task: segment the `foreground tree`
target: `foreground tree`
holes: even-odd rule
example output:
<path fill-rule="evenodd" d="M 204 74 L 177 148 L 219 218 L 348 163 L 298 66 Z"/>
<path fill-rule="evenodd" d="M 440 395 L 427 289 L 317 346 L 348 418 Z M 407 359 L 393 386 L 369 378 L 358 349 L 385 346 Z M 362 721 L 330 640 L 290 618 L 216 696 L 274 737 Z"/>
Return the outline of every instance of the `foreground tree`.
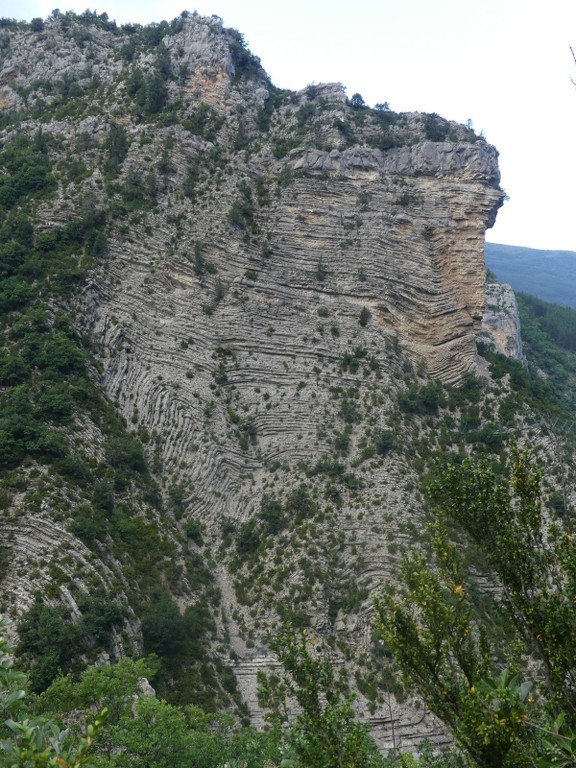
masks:
<path fill-rule="evenodd" d="M 273 706 L 275 716 L 287 719 L 287 700 L 295 701 L 301 710 L 291 725 L 288 735 L 288 742 L 296 757 L 296 761 L 289 764 L 312 768 L 378 768 L 385 764 L 368 732 L 368 726 L 356 720 L 352 697 L 346 697 L 334 676 L 334 667 L 326 649 L 302 632 L 295 634 L 289 625 L 276 634 L 270 644 L 283 666 L 285 674 L 282 680 L 274 679 L 271 684 L 260 676 L 261 696 L 268 704 Z"/>
<path fill-rule="evenodd" d="M 544 516 L 541 486 L 542 471 L 528 450 L 521 451 L 513 446 L 510 451 L 506 475 L 500 479 L 485 459 L 464 461 L 460 466 L 449 464 L 429 490 L 442 515 L 461 526 L 484 555 L 488 564 L 498 578 L 503 590 L 502 602 L 512 623 L 525 641 L 529 652 L 541 661 L 542 691 L 555 716 L 564 711 L 567 725 L 576 729 L 576 658 L 574 646 L 574 633 L 576 625 L 576 546 L 568 517 L 565 522 Z"/>
<path fill-rule="evenodd" d="M 81 737 L 73 736 L 68 729 L 61 729 L 57 723 L 49 717 L 36 717 L 31 714 L 27 705 L 25 692 L 28 682 L 26 676 L 13 668 L 12 648 L 5 635 L 9 622 L 0 616 L 0 764 L 14 768 L 77 768 L 90 764 L 89 753 L 106 714 L 105 710 L 92 723 L 87 726 L 85 735 Z"/>
<path fill-rule="evenodd" d="M 400 601 L 386 595 L 376 603 L 377 620 L 376 625 L 381 638 L 392 651 L 408 685 L 415 687 L 432 712 L 448 725 L 457 743 L 466 750 L 476 764 L 485 768 L 530 765 L 525 759 L 525 747 L 533 738 L 527 725 L 532 683 L 522 681 L 508 669 L 496 673 L 492 661 L 494 651 L 483 628 L 473 620 L 469 585 L 455 548 L 449 542 L 443 525 L 434 529 L 434 568 L 430 568 L 425 557 L 415 553 L 404 560 L 401 572 L 407 593 Z"/>
<path fill-rule="evenodd" d="M 433 565 L 421 554 L 412 554 L 402 563 L 406 593 L 398 601 L 387 595 L 377 602 L 377 624 L 381 637 L 391 648 L 407 681 L 417 689 L 432 711 L 450 727 L 457 741 L 478 765 L 487 768 L 530 765 L 575 765 L 571 731 L 576 727 L 574 630 L 576 626 L 576 551 L 568 524 L 551 520 L 542 514 L 541 471 L 530 452 L 511 447 L 505 474 L 499 476 L 484 458 L 446 465 L 431 485 L 429 493 L 437 505 L 440 522 L 432 528 Z M 509 636 L 505 653 L 489 640 L 472 597 L 473 584 L 449 539 L 444 520 L 463 528 L 492 571 L 501 593 L 500 604 L 507 616 Z"/>

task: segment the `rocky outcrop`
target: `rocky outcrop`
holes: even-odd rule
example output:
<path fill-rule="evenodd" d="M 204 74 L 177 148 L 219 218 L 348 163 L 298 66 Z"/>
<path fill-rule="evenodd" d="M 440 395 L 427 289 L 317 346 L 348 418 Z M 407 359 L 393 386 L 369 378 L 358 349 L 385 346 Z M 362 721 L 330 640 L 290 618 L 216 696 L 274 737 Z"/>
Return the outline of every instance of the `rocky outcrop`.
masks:
<path fill-rule="evenodd" d="M 522 343 L 520 331 L 520 320 L 515 295 L 510 285 L 497 283 L 487 283 L 486 288 L 486 306 L 482 321 L 482 328 L 494 345 L 496 351 L 509 357 L 522 361 L 524 358 L 522 350 Z"/>
<path fill-rule="evenodd" d="M 12 109 L 28 110 L 21 130 L 47 136 L 58 179 L 58 194 L 37 206 L 37 231 L 46 232 L 94 207 L 106 211 L 106 253 L 74 296 L 75 325 L 90 335 L 100 365 L 93 375 L 132 430 L 146 440 L 148 457 L 167 500 L 176 488 L 182 501 L 178 514 L 150 518 L 184 539 L 187 524 L 202 530 L 202 544 L 187 542 L 181 560 L 201 550 L 209 558 L 223 599 L 217 622 L 237 658 L 235 668 L 256 720 L 255 673 L 267 663 L 266 630 L 276 618 L 303 617 L 320 634 L 335 634 L 356 660 L 369 653 L 373 596 L 396 577 L 402 552 L 414 543 L 423 521 L 415 460 L 422 460 L 429 445 L 404 453 L 400 448 L 409 428 L 398 414 L 398 394 L 432 376 L 454 384 L 476 366 L 476 340 L 485 306 L 484 234 L 502 201 L 495 150 L 465 128 L 433 116 L 435 134 L 424 116 L 351 109 L 340 85 L 312 86 L 299 93 L 278 93 L 250 53 L 218 19 L 183 18 L 164 34 L 162 49 L 133 32 L 50 22 L 43 33 L 16 30 L 0 71 L 0 98 Z M 392 720 L 406 745 L 427 733 L 438 741 L 446 737 L 412 708 L 379 704 L 375 716 L 383 744 L 389 744 Z M 252 560 L 234 543 L 248 521 L 262 521 L 262 507 L 269 498 L 279 503 L 286 518 Z M 164 110 L 157 109 L 148 87 L 162 73 Z M 74 175 L 66 164 L 81 145 L 82 169 Z M 382 431 L 392 436 L 389 447 L 374 447 Z M 47 527 L 42 535 L 53 552 L 55 532 Z M 194 597 L 184 588 L 178 598 L 184 608 Z M 73 80 L 82 92 L 63 97 Z M 22 519 L 33 515 L 23 502 Z"/>
<path fill-rule="evenodd" d="M 313 188 L 307 196 L 314 199 L 314 207 L 301 213 L 304 226 L 297 250 L 304 257 L 307 250 L 325 254 L 328 270 L 333 264 L 339 284 L 333 292 L 364 299 L 374 311 L 376 321 L 402 341 L 415 359 L 423 360 L 431 374 L 453 383 L 474 364 L 474 334 L 479 330 L 485 300 L 484 289 L 483 242 L 485 229 L 492 224 L 503 195 L 496 185 L 499 178 L 496 152 L 482 142 L 465 146 L 425 142 L 414 147 L 404 147 L 383 152 L 362 147 L 324 152 L 314 150 L 296 151 L 289 157 L 292 168 L 312 174 L 335 174 L 338 180 L 326 200 L 322 184 L 308 179 L 298 186 Z M 348 254 L 342 254 L 342 237 L 337 241 L 338 230 L 347 227 L 355 233 L 349 243 L 364 284 L 348 271 Z M 371 200 L 359 209 L 350 205 L 354 197 Z M 292 237 L 298 237 L 300 227 L 296 224 Z M 325 232 L 332 233 L 332 241 L 326 239 Z"/>

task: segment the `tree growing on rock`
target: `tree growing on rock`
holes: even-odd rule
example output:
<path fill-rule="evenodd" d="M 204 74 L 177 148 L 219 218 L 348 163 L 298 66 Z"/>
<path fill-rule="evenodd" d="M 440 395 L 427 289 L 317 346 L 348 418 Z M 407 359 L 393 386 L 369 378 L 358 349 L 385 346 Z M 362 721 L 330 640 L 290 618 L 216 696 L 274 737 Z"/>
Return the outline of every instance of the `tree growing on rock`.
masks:
<path fill-rule="evenodd" d="M 351 96 L 350 103 L 353 109 L 360 110 L 365 108 L 365 102 L 363 98 L 360 93 L 356 93 Z"/>

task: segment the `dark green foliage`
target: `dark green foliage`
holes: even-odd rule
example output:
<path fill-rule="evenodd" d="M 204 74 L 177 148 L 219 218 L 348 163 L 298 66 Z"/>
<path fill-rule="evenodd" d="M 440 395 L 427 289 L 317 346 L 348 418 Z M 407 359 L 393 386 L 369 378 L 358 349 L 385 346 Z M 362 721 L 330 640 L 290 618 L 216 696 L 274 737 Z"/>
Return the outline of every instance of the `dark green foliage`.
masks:
<path fill-rule="evenodd" d="M 124 620 L 124 612 L 119 604 L 101 596 L 84 594 L 78 601 L 78 607 L 82 614 L 81 627 L 85 644 L 94 645 L 99 648 L 110 648 L 112 639 L 111 631 L 113 627 L 121 627 Z"/>
<path fill-rule="evenodd" d="M 200 547 L 203 543 L 203 535 L 204 527 L 201 522 L 195 519 L 189 519 L 185 524 L 184 531 L 188 539 L 195 542 Z"/>
<path fill-rule="evenodd" d="M 358 421 L 359 414 L 358 411 L 358 405 L 356 400 L 357 396 L 357 392 L 353 390 L 354 391 L 346 393 L 342 398 L 339 411 L 339 415 L 348 426 Z"/>
<path fill-rule="evenodd" d="M 239 556 L 245 558 L 254 552 L 259 548 L 261 541 L 257 526 L 257 523 L 255 519 L 251 519 L 244 523 L 239 527 L 236 539 L 236 548 Z"/>
<path fill-rule="evenodd" d="M 348 425 L 345 430 L 336 433 L 333 441 L 333 445 L 336 451 L 344 454 L 348 452 L 350 444 L 350 433 L 351 427 Z"/>
<path fill-rule="evenodd" d="M 519 294 L 517 299 L 521 322 L 523 350 L 532 368 L 544 371 L 548 378 L 549 387 L 548 392 L 550 396 L 560 397 L 571 409 L 576 403 L 576 325 L 576 310 L 547 303 L 531 296 Z"/>
<path fill-rule="evenodd" d="M 117 176 L 120 172 L 122 164 L 127 154 L 129 147 L 129 143 L 125 129 L 121 126 L 112 123 L 109 134 L 104 146 L 108 153 L 108 156 L 104 164 L 104 172 L 111 177 Z"/>
<path fill-rule="evenodd" d="M 125 179 L 124 184 L 119 190 L 123 200 L 126 204 L 125 209 L 128 210 L 145 209 L 150 207 L 155 204 L 157 193 L 157 181 L 153 171 L 145 174 L 132 167 L 127 173 Z"/>
<path fill-rule="evenodd" d="M 147 466 L 142 445 L 139 440 L 128 434 L 127 434 L 110 439 L 107 443 L 106 448 L 106 455 L 107 463 L 115 469 L 132 472 L 147 473 Z"/>
<path fill-rule="evenodd" d="M 442 385 L 439 381 L 431 381 L 424 385 L 412 384 L 403 392 L 398 396 L 398 404 L 401 410 L 409 414 L 425 415 L 430 414 L 436 414 L 439 408 L 445 406 L 445 396 Z"/>
<path fill-rule="evenodd" d="M 259 79 L 267 79 L 261 65 L 260 59 L 249 51 L 248 47 L 243 35 L 237 30 L 230 28 L 226 30 L 230 38 L 230 49 L 234 71 L 233 82 L 237 83 L 242 80 Z"/>
<path fill-rule="evenodd" d="M 79 182 L 88 175 L 87 169 L 84 163 L 80 160 L 76 158 L 71 158 L 67 166 L 67 177 L 69 182 Z"/>
<path fill-rule="evenodd" d="M 272 148 L 273 154 L 276 159 L 282 159 L 293 149 L 294 149 L 300 145 L 301 141 L 298 137 L 292 138 L 274 139 Z"/>
<path fill-rule="evenodd" d="M 0 544 L 0 584 L 5 577 L 8 571 L 11 559 L 11 550 L 2 544 Z"/>
<path fill-rule="evenodd" d="M 168 32 L 168 24 L 165 20 L 159 23 L 153 23 L 142 28 L 139 35 L 139 39 L 142 45 L 146 47 L 155 47 L 159 46 L 163 38 Z"/>
<path fill-rule="evenodd" d="M 408 192 L 404 192 L 394 201 L 396 205 L 399 205 L 403 207 L 407 207 L 415 201 L 414 195 Z"/>
<path fill-rule="evenodd" d="M 110 648 L 112 639 L 111 631 L 113 626 L 120 627 L 123 622 L 123 613 L 117 604 L 95 597 L 86 597 L 78 603 L 83 617 L 74 623 L 65 608 L 56 608 L 50 607 L 37 600 L 20 622 L 18 629 L 20 640 L 17 652 L 26 659 L 30 670 L 30 681 L 32 690 L 38 692 L 45 690 L 58 674 L 67 672 L 76 666 L 78 657 L 96 647 Z"/>
<path fill-rule="evenodd" d="M 342 484 L 352 491 L 360 486 L 360 482 L 354 473 L 346 471 L 346 466 L 341 462 L 329 456 L 325 456 L 317 461 L 312 467 L 304 467 L 305 471 L 308 477 L 313 477 L 318 475 L 323 476 L 332 481 Z M 341 504 L 341 492 L 335 485 L 329 484 L 326 489 L 326 497 L 339 505 Z"/>
<path fill-rule="evenodd" d="M 548 507 L 557 517 L 562 518 L 568 513 L 567 505 L 565 497 L 563 493 L 559 491 L 556 491 L 551 494 L 548 504 Z"/>
<path fill-rule="evenodd" d="M 328 271 L 321 256 L 319 260 L 318 260 L 315 272 L 315 277 L 318 282 L 324 282 L 328 274 Z"/>
<path fill-rule="evenodd" d="M 126 86 L 128 94 L 133 98 L 137 111 L 141 117 L 151 117 L 160 113 L 166 104 L 168 97 L 168 92 L 166 84 L 166 75 L 159 71 L 151 73 L 136 69 L 133 72 Z"/>
<path fill-rule="evenodd" d="M 18 137 L 2 147 L 0 154 L 0 168 L 4 171 L 0 177 L 0 206 L 6 209 L 12 208 L 28 197 L 55 190 L 56 183 L 51 171 L 50 163 L 40 133 L 34 141 L 23 135 Z"/>
<path fill-rule="evenodd" d="M 261 132 L 268 132 L 271 124 L 271 120 L 275 110 L 276 102 L 272 95 L 268 98 L 263 106 L 259 111 L 256 120 L 256 125 Z"/>
<path fill-rule="evenodd" d="M 158 76 L 165 81 L 172 79 L 173 74 L 171 64 L 170 53 L 168 49 L 162 41 L 157 48 L 155 65 Z"/>
<path fill-rule="evenodd" d="M 480 343 L 478 347 L 480 353 L 490 364 L 490 371 L 494 379 L 499 380 L 508 374 L 512 395 L 507 402 L 503 401 L 501 407 L 517 410 L 521 402 L 528 403 L 545 412 L 556 412 L 564 406 L 559 396 L 560 392 L 553 389 L 548 381 L 544 380 L 535 370 L 524 368 L 518 360 L 512 359 L 491 350 Z"/>
<path fill-rule="evenodd" d="M 255 182 L 255 190 L 256 194 L 257 202 L 260 207 L 266 207 L 270 205 L 271 201 L 270 193 L 268 185 L 266 180 L 261 176 L 257 176 Z"/>
<path fill-rule="evenodd" d="M 161 663 L 154 685 L 163 696 L 169 696 L 175 702 L 201 704 L 208 710 L 215 710 L 219 699 L 218 680 L 208 656 L 210 639 L 216 631 L 209 604 L 205 598 L 190 606 L 182 613 L 170 595 L 164 591 L 159 591 L 152 599 L 142 616 L 142 627 L 145 651 L 156 653 Z M 203 572 L 198 584 L 212 582 L 211 576 L 199 558 L 190 558 Z"/>
<path fill-rule="evenodd" d="M 285 507 L 286 512 L 294 525 L 298 526 L 307 519 L 315 515 L 318 510 L 318 505 L 314 502 L 305 486 L 301 483 L 297 488 L 290 492 L 286 500 Z"/>
<path fill-rule="evenodd" d="M 56 9 L 51 13 L 50 21 L 59 21 L 59 23 L 67 27 L 73 21 L 77 24 L 87 27 L 96 27 L 103 30 L 115 33 L 118 31 L 117 26 L 115 21 L 109 19 L 108 15 L 106 12 L 99 14 L 95 11 L 90 11 L 88 8 L 79 15 L 72 11 L 68 11 L 63 15 Z"/>
<path fill-rule="evenodd" d="M 482 548 L 488 563 L 505 587 L 504 600 L 512 622 L 546 672 L 544 681 L 545 697 L 554 716 L 563 710 L 572 728 L 576 726 L 576 680 L 573 649 L 574 599 L 576 592 L 576 580 L 573 537 L 570 528 L 565 528 L 559 521 L 549 522 L 542 514 L 541 470 L 528 450 L 520 451 L 512 446 L 504 478 L 499 477 L 486 460 L 465 459 L 458 464 L 448 464 L 430 488 L 431 496 L 442 513 L 463 528 L 477 546 Z"/>
<path fill-rule="evenodd" d="M 123 557 L 126 561 L 124 573 L 132 576 L 144 586 L 150 589 L 159 578 L 163 566 L 168 564 L 163 560 L 174 556 L 174 547 L 167 539 L 162 537 L 156 525 L 144 522 L 132 507 L 124 503 L 116 503 L 107 520 L 109 533 L 114 542 L 114 550 L 117 557 Z"/>
<path fill-rule="evenodd" d="M 460 385 L 456 387 L 447 387 L 448 407 L 452 409 L 463 407 L 467 404 L 478 404 L 486 383 L 472 372 L 466 372 L 463 376 Z"/>
<path fill-rule="evenodd" d="M 186 641 L 186 629 L 178 607 L 168 594 L 161 594 L 148 608 L 142 618 L 142 628 L 145 653 L 155 653 L 161 658 L 174 656 L 180 653 Z"/>
<path fill-rule="evenodd" d="M 144 86 L 136 93 L 135 98 L 136 105 L 144 116 L 152 116 L 160 113 L 166 104 L 168 99 L 168 91 L 164 79 L 158 74 L 151 77 L 146 77 Z"/>
<path fill-rule="evenodd" d="M 194 258 L 193 256 L 194 265 L 193 269 L 195 274 L 200 277 L 206 273 L 211 274 L 215 274 L 216 269 L 212 263 L 206 261 L 202 252 L 202 246 L 197 240 L 194 245 Z"/>
<path fill-rule="evenodd" d="M 208 141 L 214 141 L 218 132 L 223 125 L 224 119 L 215 112 L 212 107 L 205 103 L 201 103 L 194 111 L 191 116 L 182 121 L 182 126 L 195 135 L 200 136 Z"/>
<path fill-rule="evenodd" d="M 168 507 L 177 520 L 181 519 L 186 509 L 185 499 L 186 497 L 186 487 L 182 484 L 175 484 L 170 487 L 168 491 Z"/>
<path fill-rule="evenodd" d="M 367 307 L 363 307 L 360 313 L 359 319 L 359 323 L 361 327 L 366 327 L 371 318 L 371 312 Z"/>
<path fill-rule="evenodd" d="M 13 386 L 22 383 L 28 379 L 30 375 L 30 368 L 23 358 L 17 353 L 10 353 L 4 350 L 0 350 L 0 386 Z"/>
<path fill-rule="evenodd" d="M 435 113 L 423 115 L 424 128 L 426 137 L 429 141 L 438 142 L 442 142 L 448 139 L 450 126 L 448 122 Z"/>
<path fill-rule="evenodd" d="M 576 311 L 570 308 L 548 303 L 535 297 L 524 294 L 519 294 L 518 301 L 524 316 L 533 318 L 540 328 L 542 332 L 558 346 L 570 352 L 576 352 Z"/>
<path fill-rule="evenodd" d="M 196 196 L 196 190 L 200 177 L 200 160 L 197 158 L 189 164 L 183 184 L 183 193 L 193 201 L 194 201 Z"/>
<path fill-rule="evenodd" d="M 404 145 L 404 139 L 396 137 L 386 129 L 381 131 L 377 136 L 370 136 L 367 140 L 367 144 L 384 152 L 391 148 Z M 411 197 L 402 197 L 398 200 L 406 200 L 406 205 L 411 201 Z M 398 204 L 405 204 L 401 202 Z"/>
<path fill-rule="evenodd" d="M 0 740 L 3 765 L 51 768 L 58 765 L 79 768 L 84 765 L 88 765 L 88 751 L 93 745 L 106 714 L 105 712 L 85 729 L 86 737 L 81 737 L 67 729 L 63 730 L 54 718 L 48 717 L 37 718 L 31 710 L 31 701 L 26 701 L 27 691 L 30 687 L 27 676 L 14 669 L 12 656 L 13 648 L 4 637 L 10 622 L 0 616 L 0 711 L 2 715 L 0 719 Z"/>
<path fill-rule="evenodd" d="M 342 358 L 340 365 L 343 371 L 348 371 L 353 374 L 357 373 L 360 365 L 360 362 L 367 357 L 368 351 L 364 347 L 359 345 L 349 352 L 345 352 Z"/>
<path fill-rule="evenodd" d="M 316 115 L 316 111 L 317 109 L 315 104 L 309 101 L 307 101 L 297 110 L 296 115 L 297 121 L 299 126 L 302 127 L 306 126 L 313 122 Z"/>
<path fill-rule="evenodd" d="M 257 230 L 257 226 L 255 218 L 255 210 L 251 187 L 244 181 L 239 184 L 238 189 L 240 196 L 233 204 L 229 212 L 228 218 L 231 225 L 242 230 L 248 230 L 253 232 Z"/>
<path fill-rule="evenodd" d="M 68 451 L 65 439 L 51 427 L 68 424 L 75 408 L 84 400 L 84 378 L 85 374 L 84 353 L 79 346 L 79 339 L 66 319 L 58 315 L 52 318 L 52 324 L 48 325 L 48 315 L 39 308 L 24 315 L 14 324 L 8 337 L 4 337 L 5 348 L 0 351 L 0 373 L 5 389 L 0 395 L 0 440 L 4 449 L 0 462 L 0 466 L 16 467 L 28 454 L 42 461 L 53 461 L 66 455 Z"/>
<path fill-rule="evenodd" d="M 466 433 L 465 438 L 469 444 L 477 446 L 478 450 L 486 449 L 491 453 L 499 454 L 503 448 L 505 432 L 500 428 L 506 423 L 512 423 L 504 417 L 502 425 L 491 423 L 487 423 L 477 429 L 473 429 Z M 466 426 L 463 423 L 462 427 Z"/>
<path fill-rule="evenodd" d="M 39 17 L 36 17 L 31 20 L 30 24 L 30 28 L 32 32 L 39 32 L 43 31 L 44 27 L 44 23 L 43 19 Z"/>
<path fill-rule="evenodd" d="M 225 294 L 225 290 L 222 281 L 218 278 L 215 283 L 214 288 L 214 303 L 217 304 L 224 298 Z M 227 383 L 227 376 L 224 372 L 221 383 Z"/>
<path fill-rule="evenodd" d="M 287 524 L 287 519 L 284 513 L 281 502 L 273 496 L 266 494 L 261 498 L 259 516 L 264 525 L 264 530 L 266 534 L 277 535 Z"/>
<path fill-rule="evenodd" d="M 76 508 L 74 518 L 70 526 L 70 532 L 76 536 L 89 548 L 95 548 L 97 542 L 105 542 L 107 534 L 107 526 L 105 518 L 99 515 L 90 506 L 86 505 L 80 505 Z"/>
<path fill-rule="evenodd" d="M 267 681 L 260 676 L 260 697 L 271 707 L 276 718 L 281 718 L 286 711 L 286 700 L 289 696 L 298 702 L 300 712 L 291 726 L 288 741 L 298 758 L 298 766 L 322 766 L 326 768 L 373 768 L 383 766 L 384 762 L 368 732 L 368 726 L 355 720 L 353 704 L 353 697 L 346 697 L 335 678 L 333 667 L 326 649 L 309 643 L 304 631 L 296 635 L 289 624 L 270 639 L 270 646 L 277 655 L 284 668 L 284 676 L 282 680 Z"/>
<path fill-rule="evenodd" d="M 323 457 L 317 461 L 315 465 L 309 470 L 310 475 L 312 476 L 320 474 L 325 475 L 333 479 L 340 479 L 345 473 L 345 465 L 329 457 Z"/>
<path fill-rule="evenodd" d="M 360 110 L 365 108 L 365 102 L 363 98 L 360 93 L 354 93 L 350 99 L 350 104 L 352 108 L 356 110 Z"/>
<path fill-rule="evenodd" d="M 355 139 L 354 134 L 352 127 L 348 121 L 343 120 L 339 118 L 335 118 L 333 125 L 339 132 L 342 137 L 345 141 L 347 146 L 353 144 Z"/>
<path fill-rule="evenodd" d="M 374 444 L 375 450 L 378 455 L 386 455 L 387 453 L 395 448 L 395 440 L 394 433 L 390 430 L 382 429 L 377 432 L 374 438 Z"/>

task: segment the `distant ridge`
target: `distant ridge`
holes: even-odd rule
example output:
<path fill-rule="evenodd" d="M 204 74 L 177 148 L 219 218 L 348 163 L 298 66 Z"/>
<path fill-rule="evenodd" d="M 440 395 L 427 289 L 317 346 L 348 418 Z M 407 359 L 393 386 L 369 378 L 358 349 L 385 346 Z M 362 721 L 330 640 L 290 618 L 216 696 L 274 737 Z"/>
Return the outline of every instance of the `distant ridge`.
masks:
<path fill-rule="evenodd" d="M 533 295 L 546 301 L 576 308 L 576 251 L 542 250 L 523 247 L 490 243 L 486 242 L 485 247 L 486 266 L 495 273 L 499 281 L 509 283 L 516 292 L 523 292 Z"/>

